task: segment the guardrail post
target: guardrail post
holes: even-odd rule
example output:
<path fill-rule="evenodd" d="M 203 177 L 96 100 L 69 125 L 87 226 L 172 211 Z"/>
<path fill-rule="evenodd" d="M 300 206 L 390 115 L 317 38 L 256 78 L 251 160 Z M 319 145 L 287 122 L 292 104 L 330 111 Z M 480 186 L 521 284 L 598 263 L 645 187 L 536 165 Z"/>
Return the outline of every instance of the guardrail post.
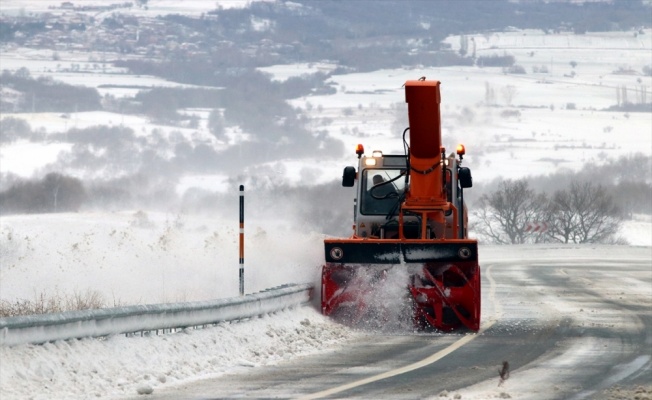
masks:
<path fill-rule="evenodd" d="M 240 193 L 239 202 L 240 206 L 239 223 L 239 292 L 241 296 L 244 295 L 244 185 L 240 185 L 239 189 Z"/>

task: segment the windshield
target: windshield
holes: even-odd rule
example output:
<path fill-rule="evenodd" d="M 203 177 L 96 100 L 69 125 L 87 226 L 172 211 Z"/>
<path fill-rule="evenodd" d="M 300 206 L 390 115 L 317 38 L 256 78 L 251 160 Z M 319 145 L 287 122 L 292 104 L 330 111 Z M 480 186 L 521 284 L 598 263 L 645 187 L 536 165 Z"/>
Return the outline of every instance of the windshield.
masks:
<path fill-rule="evenodd" d="M 363 171 L 361 195 L 361 213 L 369 215 L 387 215 L 399 201 L 399 196 L 403 191 L 405 181 L 403 177 L 399 177 L 402 171 L 401 169 L 368 169 Z"/>

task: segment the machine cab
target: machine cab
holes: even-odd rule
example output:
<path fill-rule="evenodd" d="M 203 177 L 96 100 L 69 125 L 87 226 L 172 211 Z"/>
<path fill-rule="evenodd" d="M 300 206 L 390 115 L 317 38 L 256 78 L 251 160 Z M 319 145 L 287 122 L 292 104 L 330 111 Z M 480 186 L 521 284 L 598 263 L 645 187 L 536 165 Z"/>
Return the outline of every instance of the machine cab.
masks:
<path fill-rule="evenodd" d="M 403 155 L 384 155 L 379 151 L 375 151 L 368 157 L 360 153 L 358 170 L 351 166 L 344 168 L 342 186 L 356 187 L 356 194 L 354 204 L 354 236 L 365 238 L 374 238 L 389 239 L 398 237 L 398 215 L 401 205 L 405 199 L 407 176 L 407 158 Z M 458 168 L 458 161 L 452 153 L 445 161 L 447 200 L 459 208 L 463 206 L 463 200 L 459 196 L 462 188 L 471 186 L 470 171 L 466 168 Z M 413 216 L 405 216 L 404 232 L 405 238 L 419 238 L 420 222 L 418 218 Z M 451 232 L 444 232 L 444 227 L 429 221 L 427 228 L 427 234 L 430 238 L 446 236 L 451 236 Z M 452 216 L 449 210 L 446 214 L 446 225 L 452 226 Z M 459 182 L 453 186 L 451 182 Z"/>
<path fill-rule="evenodd" d="M 355 235 L 363 237 L 384 237 L 384 228 L 389 224 L 396 223 L 396 216 L 404 196 L 407 170 L 405 156 L 397 155 L 384 155 L 379 151 L 374 151 L 370 157 L 361 155 L 357 174 L 354 167 L 348 167 L 344 170 L 343 181 L 343 186 L 354 186 L 357 179 L 355 207 Z"/>

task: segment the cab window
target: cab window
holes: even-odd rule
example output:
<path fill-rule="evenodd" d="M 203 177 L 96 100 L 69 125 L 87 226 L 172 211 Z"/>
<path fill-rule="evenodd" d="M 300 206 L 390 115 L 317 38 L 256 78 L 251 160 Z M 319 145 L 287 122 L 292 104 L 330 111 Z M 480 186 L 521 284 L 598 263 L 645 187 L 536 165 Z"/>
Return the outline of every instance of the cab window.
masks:
<path fill-rule="evenodd" d="M 361 210 L 362 214 L 373 215 L 385 215 L 389 213 L 399 200 L 399 195 L 403 190 L 404 180 L 402 177 L 392 181 L 394 179 L 398 177 L 401 173 L 401 169 L 367 169 L 363 171 L 361 194 Z"/>

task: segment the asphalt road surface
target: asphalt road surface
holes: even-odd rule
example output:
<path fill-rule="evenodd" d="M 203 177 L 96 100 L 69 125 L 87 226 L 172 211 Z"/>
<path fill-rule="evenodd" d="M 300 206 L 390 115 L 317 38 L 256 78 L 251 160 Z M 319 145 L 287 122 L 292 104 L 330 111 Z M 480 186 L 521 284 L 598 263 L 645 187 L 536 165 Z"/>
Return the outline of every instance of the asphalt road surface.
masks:
<path fill-rule="evenodd" d="M 587 399 L 652 398 L 652 250 L 648 248 L 620 248 L 616 251 L 601 247 L 577 252 L 568 249 L 539 251 L 518 250 L 510 256 L 496 256 L 482 262 L 483 318 L 480 332 L 451 334 L 402 332 L 368 332 L 333 352 L 300 358 L 272 366 L 253 368 L 245 373 L 223 375 L 214 379 L 194 382 L 155 393 L 147 398 L 168 399 L 280 398 L 448 399 L 520 398 L 535 399 Z M 503 362 L 509 362 L 508 376 Z"/>

